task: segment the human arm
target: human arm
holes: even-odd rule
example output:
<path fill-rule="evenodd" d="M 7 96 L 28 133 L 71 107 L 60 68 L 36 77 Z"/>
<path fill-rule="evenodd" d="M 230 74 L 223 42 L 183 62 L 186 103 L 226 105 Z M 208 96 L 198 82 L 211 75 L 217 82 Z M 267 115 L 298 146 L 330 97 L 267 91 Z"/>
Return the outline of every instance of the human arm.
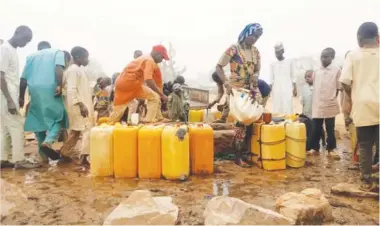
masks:
<path fill-rule="evenodd" d="M 19 98 L 19 104 L 20 108 L 23 108 L 25 100 L 24 97 L 25 99 L 25 93 L 27 86 L 27 80 L 23 78 L 21 78 L 20 81 L 20 86 L 19 93 L 20 91 Z"/>
<path fill-rule="evenodd" d="M 297 77 L 296 72 L 297 72 L 296 67 L 296 65 L 294 61 L 295 60 L 291 60 L 290 66 L 291 74 L 291 79 L 293 87 L 293 96 L 296 97 L 297 95 L 297 84 L 296 86 L 297 81 Z"/>
<path fill-rule="evenodd" d="M 10 53 L 4 48 L 1 48 L 0 55 L 0 81 L 1 87 L 0 87 L 3 94 L 4 95 L 7 102 L 8 112 L 12 114 L 16 114 L 17 113 L 17 109 L 15 104 L 9 92 L 7 83 L 5 77 L 5 73 L 8 69 L 10 57 Z"/>
<path fill-rule="evenodd" d="M 270 69 L 269 78 L 270 76 L 269 80 L 271 89 L 273 88 L 274 82 L 274 64 L 272 64 L 270 65 Z"/>
<path fill-rule="evenodd" d="M 162 100 L 167 101 L 167 96 L 163 94 L 161 90 L 157 87 L 154 80 L 153 79 L 153 75 L 156 65 L 153 60 L 151 61 L 147 60 L 144 64 L 143 69 L 144 78 L 145 82 L 146 85 L 160 96 Z"/>
<path fill-rule="evenodd" d="M 339 77 L 338 80 L 340 83 L 343 89 L 346 93 L 344 93 L 350 97 L 351 97 L 351 85 L 353 81 L 353 66 L 351 56 L 352 55 L 348 54 L 343 65 L 343 67 Z"/>
<path fill-rule="evenodd" d="M 339 83 L 339 79 L 341 75 L 341 70 L 339 70 L 337 74 L 336 81 L 337 88 L 336 89 L 336 97 L 338 97 L 339 92 L 342 91 L 342 85 L 340 81 Z"/>
<path fill-rule="evenodd" d="M 350 117 L 351 112 L 352 108 L 351 89 L 351 85 L 353 81 L 353 65 L 352 60 L 350 54 L 348 54 L 345 60 L 340 76 L 338 80 L 343 89 L 343 96 L 344 94 L 342 107 L 345 120 L 345 124 L 348 125 L 353 121 Z"/>
<path fill-rule="evenodd" d="M 224 72 L 223 67 L 227 66 L 231 61 L 232 57 L 237 54 L 237 47 L 234 45 L 233 45 L 227 49 L 223 54 L 219 60 L 216 66 L 216 72 L 222 82 L 222 83 L 226 89 L 227 94 L 232 94 L 232 89 Z"/>
<path fill-rule="evenodd" d="M 183 92 L 184 104 L 185 106 L 189 106 L 190 104 L 190 99 L 189 94 L 187 90 L 183 90 L 185 91 L 181 91 Z"/>
<path fill-rule="evenodd" d="M 218 93 L 216 99 L 207 106 L 207 108 L 211 108 L 217 103 L 219 103 L 222 98 L 224 94 L 224 88 L 222 83 L 217 83 L 218 91 Z"/>
<path fill-rule="evenodd" d="M 62 91 L 62 82 L 64 70 L 65 64 L 64 52 L 62 51 L 57 51 L 56 55 L 55 56 L 55 73 L 57 85 L 55 92 L 56 97 L 57 96 L 61 95 Z"/>
<path fill-rule="evenodd" d="M 1 78 L 0 82 L 1 84 L 1 90 L 6 99 L 9 113 L 14 114 L 18 113 L 17 112 L 17 110 L 16 106 L 9 93 L 8 87 L 5 78 L 5 73 L 2 71 L 0 71 L 1 75 L 0 74 Z"/>

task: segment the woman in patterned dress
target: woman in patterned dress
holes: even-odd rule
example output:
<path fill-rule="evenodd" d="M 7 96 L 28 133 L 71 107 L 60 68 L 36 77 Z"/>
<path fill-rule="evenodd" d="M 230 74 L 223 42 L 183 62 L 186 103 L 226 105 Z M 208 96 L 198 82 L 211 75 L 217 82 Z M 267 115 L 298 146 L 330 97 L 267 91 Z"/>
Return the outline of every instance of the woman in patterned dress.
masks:
<path fill-rule="evenodd" d="M 216 71 L 226 90 L 228 96 L 232 94 L 232 88 L 243 88 L 251 91 L 251 95 L 260 103 L 262 98 L 258 86 L 258 78 L 260 67 L 260 54 L 258 50 L 254 45 L 261 36 L 263 32 L 261 25 L 257 23 L 253 23 L 247 25 L 240 34 L 238 39 L 238 43 L 231 46 L 224 52 L 216 67 Z M 250 161 L 250 149 L 249 147 L 252 130 L 252 126 L 245 126 L 241 123 L 237 122 L 236 126 L 235 135 L 233 141 L 233 146 L 236 151 L 236 164 L 243 166 L 247 166 Z M 225 102 L 227 103 L 223 108 L 223 112 L 221 120 L 223 122 L 228 117 L 229 111 L 228 101 Z M 229 79 L 227 79 L 222 68 L 229 64 L 230 66 L 231 74 Z"/>

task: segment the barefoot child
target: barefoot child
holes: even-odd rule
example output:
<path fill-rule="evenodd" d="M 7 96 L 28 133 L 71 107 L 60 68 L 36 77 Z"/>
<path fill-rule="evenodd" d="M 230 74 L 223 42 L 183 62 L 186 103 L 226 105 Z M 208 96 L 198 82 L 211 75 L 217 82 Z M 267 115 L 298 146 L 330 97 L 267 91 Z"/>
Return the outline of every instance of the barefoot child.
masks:
<path fill-rule="evenodd" d="M 90 130 L 93 126 L 93 119 L 94 115 L 92 99 L 92 91 L 90 87 L 89 80 L 83 69 L 81 66 L 87 66 L 89 54 L 85 48 L 81 47 L 74 47 L 71 52 L 74 63 L 67 70 L 65 74 L 65 81 L 63 85 L 67 90 L 67 95 L 65 99 L 66 108 L 69 118 L 69 125 L 70 133 L 67 141 L 62 148 L 60 153 L 63 158 L 66 159 L 76 160 L 79 155 L 81 164 L 88 164 L 86 158 L 89 154 L 89 140 Z M 80 137 L 82 135 L 82 147 L 81 153 L 77 153 L 74 149 Z"/>
<path fill-rule="evenodd" d="M 326 127 L 327 137 L 327 149 L 329 156 L 338 156 L 334 151 L 336 149 L 335 126 L 335 118 L 340 112 L 337 96 L 340 89 L 339 77 L 340 75 L 340 68 L 332 64 L 332 61 L 335 57 L 335 50 L 331 48 L 325 48 L 321 54 L 321 67 L 314 72 L 313 83 L 312 115 L 313 121 L 312 120 L 313 127 L 311 142 L 311 153 L 317 152 L 318 154 L 320 147 L 319 141 L 322 134 L 323 124 L 324 123 Z"/>

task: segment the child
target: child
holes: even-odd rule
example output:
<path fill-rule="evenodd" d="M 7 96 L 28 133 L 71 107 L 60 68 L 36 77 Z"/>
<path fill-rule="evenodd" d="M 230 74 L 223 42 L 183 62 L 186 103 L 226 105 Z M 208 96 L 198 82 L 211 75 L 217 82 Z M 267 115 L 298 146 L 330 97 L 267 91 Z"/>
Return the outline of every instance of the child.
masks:
<path fill-rule="evenodd" d="M 173 91 L 168 97 L 168 103 L 167 105 L 170 119 L 174 121 L 178 120 L 183 121 L 187 120 L 186 115 L 187 117 L 187 112 L 189 109 L 189 102 L 188 97 L 184 91 L 179 83 L 174 83 L 173 87 Z"/>
<path fill-rule="evenodd" d="M 352 103 L 351 116 L 356 128 L 358 141 L 360 152 L 360 169 L 362 182 L 361 189 L 366 190 L 378 190 L 373 183 L 371 166 L 372 164 L 372 151 L 373 145 L 376 145 L 376 152 L 379 153 L 379 110 L 380 106 L 379 93 L 379 31 L 377 25 L 372 22 L 364 22 L 359 28 L 357 32 L 357 39 L 360 48 L 349 53 L 346 58 L 342 71 L 342 75 L 340 80 L 347 95 L 351 97 Z"/>
<path fill-rule="evenodd" d="M 305 74 L 305 78 L 306 84 L 302 87 L 301 94 L 301 103 L 303 108 L 302 110 L 302 114 L 300 117 L 302 122 L 305 124 L 307 133 L 307 145 L 306 150 L 308 151 L 312 148 L 310 147 L 311 143 L 312 129 L 311 123 L 312 115 L 312 109 L 313 87 L 313 72 L 312 70 L 308 70 Z M 325 146 L 325 134 L 323 128 L 322 131 L 321 135 L 322 145 Z"/>
<path fill-rule="evenodd" d="M 335 118 L 340 112 L 337 96 L 340 89 L 340 84 L 338 80 L 340 75 L 340 69 L 336 66 L 332 65 L 332 61 L 335 57 L 335 50 L 331 48 L 325 48 L 321 54 L 321 62 L 322 66 L 317 70 L 315 71 L 313 79 L 312 118 L 312 134 L 310 148 L 312 149 L 309 154 L 319 153 L 320 146 L 319 141 L 322 134 L 323 127 L 323 123 L 325 123 L 327 135 L 327 149 L 329 156 L 338 158 L 338 155 L 333 151 L 336 147 L 335 128 Z"/>
<path fill-rule="evenodd" d="M 111 105 L 110 98 L 112 89 L 111 78 L 107 77 L 102 77 L 94 88 L 95 99 L 95 103 L 94 110 L 97 111 L 97 119 L 98 121 L 100 117 L 108 117 L 110 113 L 111 108 L 110 110 Z"/>
<path fill-rule="evenodd" d="M 80 156 L 80 163 L 84 165 L 90 165 L 86 158 L 89 154 L 89 138 L 90 130 L 93 126 L 93 117 L 94 117 L 92 97 L 92 91 L 90 87 L 89 80 L 83 69 L 81 66 L 87 66 L 89 54 L 85 48 L 81 47 L 74 47 L 71 52 L 74 64 L 69 67 L 65 73 L 66 81 L 63 85 L 67 90 L 67 95 L 65 99 L 66 108 L 69 118 L 69 125 L 70 133 L 67 141 L 63 146 L 60 152 L 63 159 L 69 159 L 73 160 Z M 77 153 L 74 149 L 79 139 L 80 135 L 82 135 L 82 149 L 81 153 Z"/>

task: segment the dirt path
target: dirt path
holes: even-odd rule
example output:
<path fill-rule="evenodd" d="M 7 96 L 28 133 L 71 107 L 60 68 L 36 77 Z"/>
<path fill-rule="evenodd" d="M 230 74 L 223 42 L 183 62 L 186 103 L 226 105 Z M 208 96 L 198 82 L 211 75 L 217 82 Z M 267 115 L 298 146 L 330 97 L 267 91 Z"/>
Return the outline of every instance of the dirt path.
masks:
<path fill-rule="evenodd" d="M 275 200 L 284 193 L 292 191 L 299 192 L 304 189 L 312 187 L 320 189 L 334 202 L 333 214 L 335 219 L 332 223 L 339 224 L 378 224 L 378 218 L 379 204 L 377 200 L 331 196 L 330 187 L 340 182 L 358 183 L 359 174 L 357 171 L 346 170 L 350 163 L 350 154 L 344 151 L 345 143 L 340 142 L 339 154 L 343 157 L 340 161 L 328 160 L 324 154 L 318 157 L 309 157 L 307 167 L 299 169 L 289 169 L 282 171 L 272 172 L 264 171 L 255 167 L 251 169 L 242 169 L 227 161 L 216 162 L 216 174 L 208 177 L 190 177 L 186 182 L 174 182 L 163 180 L 132 180 L 109 178 L 91 178 L 87 172 L 74 172 L 70 166 L 62 167 L 47 167 L 36 170 L 2 170 L 2 188 L 9 187 L 3 195 L 11 198 L 11 202 L 2 202 L 2 208 L 10 207 L 9 213 L 1 219 L 1 224 L 102 224 L 105 218 L 121 200 L 127 198 L 132 191 L 138 189 L 149 189 L 156 195 L 165 195 L 172 196 L 176 205 L 180 208 L 178 224 L 203 224 L 203 211 L 208 200 L 214 195 L 222 195 L 224 186 L 224 193 L 262 207 L 274 210 Z M 27 150 L 35 150 L 35 145 L 30 145 Z"/>

